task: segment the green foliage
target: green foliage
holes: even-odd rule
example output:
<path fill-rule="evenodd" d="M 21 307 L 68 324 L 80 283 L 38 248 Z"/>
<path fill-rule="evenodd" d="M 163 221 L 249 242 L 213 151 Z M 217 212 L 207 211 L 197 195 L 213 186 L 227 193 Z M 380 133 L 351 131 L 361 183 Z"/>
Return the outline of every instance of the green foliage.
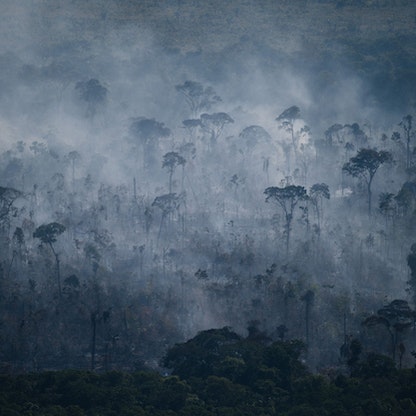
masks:
<path fill-rule="evenodd" d="M 185 379 L 193 376 L 198 377 L 205 377 L 213 373 L 213 367 L 219 363 L 224 356 L 219 355 L 230 349 L 242 338 L 227 327 L 220 329 L 214 329 L 202 332 L 188 342 L 181 344 L 177 344 L 171 348 L 161 362 L 165 367 L 173 369 L 173 373 Z"/>
<path fill-rule="evenodd" d="M 387 357 L 372 353 L 359 363 L 359 368 L 351 379 L 342 374 L 332 381 L 325 377 L 309 373 L 299 360 L 304 347 L 300 341 L 278 342 L 268 344 L 239 337 L 228 328 L 205 330 L 186 343 L 177 345 L 168 351 L 166 359 L 183 369 L 185 357 L 177 353 L 190 354 L 187 365 L 192 366 L 191 362 L 199 364 L 198 368 L 203 374 L 187 369 L 188 377 L 182 380 L 177 376 L 162 376 L 154 372 L 142 371 L 129 374 L 113 371 L 99 375 L 83 371 L 66 371 L 10 376 L 0 376 L 0 415 L 54 415 L 75 416 L 98 415 L 104 416 L 123 415 L 129 416 L 188 415 L 294 415 L 312 416 L 317 415 L 339 416 L 350 415 L 390 415 L 411 416 L 416 414 L 416 372 L 408 370 L 396 370 L 393 361 Z M 209 368 L 200 366 L 206 358 L 210 363 Z"/>
<path fill-rule="evenodd" d="M 397 374 L 394 361 L 390 358 L 376 353 L 369 353 L 365 361 L 360 364 L 356 371 L 356 375 L 365 379 L 373 377 L 382 377 L 391 378 Z"/>

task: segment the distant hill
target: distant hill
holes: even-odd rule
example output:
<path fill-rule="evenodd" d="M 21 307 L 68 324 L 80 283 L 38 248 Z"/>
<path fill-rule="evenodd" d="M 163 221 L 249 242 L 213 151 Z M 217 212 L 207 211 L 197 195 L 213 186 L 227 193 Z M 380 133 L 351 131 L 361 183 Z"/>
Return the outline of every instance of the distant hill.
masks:
<path fill-rule="evenodd" d="M 3 0 L 0 4 L 1 9 L 0 44 L 6 50 L 17 42 L 16 49 L 31 50 L 33 42 L 48 55 L 54 54 L 63 43 L 96 41 L 102 34 L 131 25 L 150 35 L 155 43 L 171 53 L 182 54 L 194 63 L 196 53 L 203 69 L 220 76 L 231 62 L 237 64 L 248 56 L 258 60 L 259 64 L 270 67 L 270 71 L 278 71 L 283 61 L 301 72 L 313 74 L 312 84 L 316 85 L 318 91 L 335 77 L 332 72 L 349 70 L 361 77 L 373 90 L 381 106 L 405 107 L 410 105 L 416 96 L 416 2 L 408 0 L 341 0 L 337 1 L 321 0 L 276 1 L 264 0 L 206 1 L 184 0 L 92 0 L 39 0 L 31 2 L 31 7 L 19 3 Z"/>

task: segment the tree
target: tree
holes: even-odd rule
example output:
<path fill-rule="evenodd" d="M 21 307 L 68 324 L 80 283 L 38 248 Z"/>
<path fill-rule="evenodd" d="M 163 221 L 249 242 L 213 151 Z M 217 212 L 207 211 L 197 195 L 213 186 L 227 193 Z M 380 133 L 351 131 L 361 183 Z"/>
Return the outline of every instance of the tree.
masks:
<path fill-rule="evenodd" d="M 224 129 L 225 125 L 233 123 L 234 121 L 227 113 L 222 112 L 218 113 L 209 114 L 205 113 L 201 115 L 201 119 L 202 129 L 207 132 L 210 136 L 211 145 L 214 145 Z"/>
<path fill-rule="evenodd" d="M 138 118 L 133 118 L 129 128 L 129 132 L 137 144 L 142 147 L 143 159 L 143 166 L 145 169 L 152 163 L 152 159 L 155 149 L 157 140 L 164 138 L 169 137 L 171 133 L 170 129 L 165 126 L 164 123 L 156 121 L 155 119 L 151 119 L 144 117 L 136 117 Z"/>
<path fill-rule="evenodd" d="M 16 227 L 12 239 L 12 245 L 13 249 L 12 253 L 12 257 L 9 264 L 8 275 L 9 277 L 10 275 L 11 270 L 13 263 L 13 262 L 16 256 L 20 261 L 21 262 L 24 257 L 25 247 L 25 237 L 22 228 L 18 227 Z"/>
<path fill-rule="evenodd" d="M 295 106 L 291 106 L 282 112 L 275 120 L 279 122 L 280 124 L 280 128 L 283 128 L 291 134 L 292 140 L 294 144 L 294 122 L 300 118 L 300 111 L 299 107 Z"/>
<path fill-rule="evenodd" d="M 325 199 L 330 200 L 330 193 L 328 185 L 324 183 L 316 183 L 310 188 L 309 195 L 309 199 L 314 207 L 318 223 L 318 229 L 320 233 L 321 228 L 321 224 L 323 215 L 323 200 Z"/>
<path fill-rule="evenodd" d="M 409 255 L 407 257 L 407 262 L 408 266 L 410 269 L 410 278 L 408 282 L 409 287 L 411 294 L 412 301 L 414 306 L 416 306 L 416 243 L 415 243 L 411 246 Z"/>
<path fill-rule="evenodd" d="M 315 294 L 312 290 L 308 290 L 301 298 L 302 301 L 305 302 L 305 329 L 306 341 L 306 345 L 309 346 L 310 339 L 309 335 L 310 329 L 310 315 L 315 295 Z"/>
<path fill-rule="evenodd" d="M 271 139 L 270 135 L 263 127 L 256 125 L 252 125 L 243 129 L 239 135 L 239 137 L 243 142 L 247 149 L 252 149 L 258 144 L 266 143 L 270 143 Z"/>
<path fill-rule="evenodd" d="M 366 148 L 361 148 L 355 157 L 350 158 L 349 162 L 345 163 L 342 169 L 349 175 L 363 179 L 367 185 L 368 205 L 368 213 L 371 217 L 372 203 L 372 190 L 371 188 L 374 177 L 379 167 L 383 164 L 388 162 L 392 162 L 392 156 L 390 152 L 384 151 L 378 151 L 374 149 Z"/>
<path fill-rule="evenodd" d="M 342 131 L 343 127 L 341 124 L 337 123 L 328 128 L 324 133 L 325 135 L 325 144 L 330 147 L 340 144 L 342 140 L 340 136 L 340 132 Z"/>
<path fill-rule="evenodd" d="M 86 111 L 85 116 L 92 119 L 96 114 L 98 109 L 106 103 L 108 90 L 96 79 L 91 79 L 87 81 L 81 81 L 76 84 L 75 89 L 78 93 L 80 99 L 86 103 Z"/>
<path fill-rule="evenodd" d="M 183 195 L 178 195 L 175 193 L 171 193 L 157 196 L 152 203 L 152 207 L 156 207 L 160 209 L 162 213 L 161 218 L 158 235 L 158 241 L 159 241 L 164 221 L 177 210 L 178 210 L 180 205 L 182 201 Z"/>
<path fill-rule="evenodd" d="M 296 120 L 300 119 L 300 111 L 299 107 L 295 106 L 291 106 L 285 110 L 275 119 L 279 124 L 279 128 L 284 130 L 289 133 L 291 138 L 293 150 L 296 158 L 297 152 L 297 142 L 294 131 L 294 124 Z"/>
<path fill-rule="evenodd" d="M 59 295 L 60 298 L 62 294 L 60 276 L 60 265 L 59 254 L 55 250 L 53 243 L 57 242 L 57 237 L 65 231 L 65 226 L 61 224 L 56 222 L 51 223 L 42 225 L 37 228 L 33 234 L 33 237 L 41 240 L 41 243 L 47 244 L 51 249 L 56 261 L 56 273 Z"/>
<path fill-rule="evenodd" d="M 163 156 L 163 160 L 162 167 L 167 169 L 169 174 L 169 194 L 173 193 L 172 192 L 172 178 L 177 166 L 183 166 L 186 164 L 186 160 L 179 153 L 175 152 L 168 152 Z"/>
<path fill-rule="evenodd" d="M 76 151 L 72 151 L 68 153 L 66 157 L 68 161 L 69 161 L 71 165 L 72 180 L 72 184 L 74 187 L 75 177 L 75 165 L 81 158 L 80 154 Z"/>
<path fill-rule="evenodd" d="M 294 212 L 295 208 L 300 201 L 307 199 L 307 192 L 303 186 L 289 185 L 283 188 L 279 187 L 269 187 L 265 189 L 264 194 L 266 194 L 266 202 L 271 201 L 275 203 L 283 210 L 285 217 L 285 224 L 286 246 L 286 255 L 289 251 L 289 247 L 291 227 Z"/>
<path fill-rule="evenodd" d="M 291 158 L 291 149 L 292 147 L 294 157 L 296 163 L 298 158 L 298 149 L 299 135 L 295 135 L 295 122 L 300 119 L 300 108 L 294 105 L 288 108 L 284 111 L 275 119 L 279 124 L 279 128 L 284 130 L 290 134 L 291 141 L 291 145 L 285 144 L 282 146 L 286 154 L 288 174 L 290 174 L 291 166 L 290 162 Z"/>
<path fill-rule="evenodd" d="M 401 188 L 397 194 L 394 198 L 398 208 L 401 215 L 406 215 L 414 212 L 416 201 L 416 182 L 412 181 L 408 181 L 403 184 Z"/>
<path fill-rule="evenodd" d="M 413 138 L 415 134 L 412 128 L 412 116 L 410 115 L 408 115 L 404 117 L 403 118 L 399 125 L 403 130 L 405 135 L 406 143 L 406 169 L 409 169 L 411 166 L 411 157 L 410 144 L 411 138 Z"/>
<path fill-rule="evenodd" d="M 354 123 L 351 125 L 347 124 L 343 126 L 349 133 L 352 137 L 353 145 L 354 145 L 359 148 L 366 146 L 368 142 L 368 138 L 364 131 L 361 129 L 358 123 Z"/>
<path fill-rule="evenodd" d="M 212 329 L 200 332 L 193 339 L 181 344 L 177 344 L 169 349 L 162 361 L 163 366 L 173 369 L 173 374 L 185 379 L 192 377 L 206 377 L 213 374 L 215 365 L 225 358 L 222 351 L 240 342 L 241 337 L 227 327 L 219 329 Z"/>
<path fill-rule="evenodd" d="M 267 180 L 267 185 L 269 182 L 269 168 L 270 160 L 271 136 L 263 127 L 256 125 L 250 125 L 242 130 L 239 135 L 239 137 L 241 144 L 240 152 L 242 151 L 244 157 L 250 157 L 250 166 L 253 162 L 253 156 L 257 157 L 261 156 L 262 162 L 262 168 Z M 261 150 L 260 156 L 257 151 L 256 148 Z M 244 159 L 244 163 L 248 165 L 248 161 Z"/>
<path fill-rule="evenodd" d="M 378 310 L 376 315 L 371 315 L 363 321 L 363 326 L 372 327 L 381 324 L 387 329 L 391 337 L 392 355 L 393 361 L 395 361 L 396 354 L 399 338 L 399 333 L 402 333 L 413 325 L 415 321 L 415 312 L 409 306 L 407 301 L 399 299 L 396 299 L 389 303 L 389 304 Z"/>
<path fill-rule="evenodd" d="M 22 196 L 21 192 L 13 188 L 5 187 L 0 187 L 0 227 L 3 227 L 9 222 L 11 213 L 15 212 L 16 208 L 12 206 L 18 198 Z"/>
<path fill-rule="evenodd" d="M 213 88 L 209 86 L 205 88 L 201 83 L 193 81 L 187 80 L 182 84 L 176 85 L 175 88 L 176 90 L 184 95 L 186 101 L 190 108 L 193 117 L 198 117 L 202 111 L 209 111 L 212 106 L 222 101 Z"/>
<path fill-rule="evenodd" d="M 393 218 L 394 214 L 396 210 L 394 198 L 394 193 L 384 192 L 379 195 L 379 210 L 381 214 L 385 217 L 387 223 L 387 220 Z"/>
<path fill-rule="evenodd" d="M 183 128 L 186 130 L 188 135 L 191 140 L 195 140 L 197 137 L 197 133 L 200 128 L 202 128 L 202 123 L 200 119 L 196 119 L 187 119 L 182 121 Z"/>

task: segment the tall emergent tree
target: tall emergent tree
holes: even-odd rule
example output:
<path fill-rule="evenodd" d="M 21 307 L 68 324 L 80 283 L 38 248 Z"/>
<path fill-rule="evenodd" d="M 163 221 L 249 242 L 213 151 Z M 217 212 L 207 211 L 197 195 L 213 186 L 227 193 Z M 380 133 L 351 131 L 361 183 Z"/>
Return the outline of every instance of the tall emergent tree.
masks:
<path fill-rule="evenodd" d="M 295 105 L 288 108 L 275 119 L 279 124 L 279 128 L 284 130 L 290 134 L 291 142 L 290 144 L 287 143 L 283 144 L 283 148 L 286 154 L 287 172 L 290 176 L 291 164 L 291 148 L 295 159 L 295 163 L 297 162 L 298 150 L 298 143 L 299 139 L 295 134 L 295 122 L 300 119 L 300 108 Z"/>
<path fill-rule="evenodd" d="M 215 145 L 223 130 L 226 125 L 229 124 L 234 123 L 234 121 L 227 113 L 221 112 L 219 113 L 208 114 L 206 113 L 202 114 L 200 118 L 201 119 L 202 129 L 210 135 L 210 139 L 211 145 Z"/>
<path fill-rule="evenodd" d="M 178 195 L 175 193 L 171 193 L 157 196 L 152 203 L 152 207 L 158 207 L 161 211 L 161 218 L 158 235 L 158 241 L 159 241 L 162 229 L 165 219 L 168 219 L 174 212 L 178 210 L 180 206 L 183 199 L 183 195 Z"/>
<path fill-rule="evenodd" d="M 85 102 L 86 108 L 85 117 L 93 119 L 97 112 L 99 108 L 103 106 L 106 103 L 108 90 L 96 79 L 89 79 L 91 80 L 76 82 L 75 89 L 78 93 L 81 100 Z"/>
<path fill-rule="evenodd" d="M 22 192 L 19 191 L 13 188 L 5 187 L 0 187 L 0 227 L 4 227 L 8 222 L 9 224 L 10 216 L 16 208 L 12 206 L 16 200 L 21 196 L 22 196 Z"/>
<path fill-rule="evenodd" d="M 299 202 L 308 198 L 306 190 L 303 186 L 289 185 L 285 187 L 269 187 L 265 189 L 264 194 L 266 194 L 266 202 L 272 201 L 276 204 L 283 210 L 285 217 L 285 225 L 286 247 L 286 253 L 288 255 L 289 249 L 291 226 L 293 218 L 294 211 L 296 207 Z"/>
<path fill-rule="evenodd" d="M 315 211 L 318 225 L 318 231 L 320 232 L 323 213 L 323 200 L 325 199 L 330 200 L 330 193 L 328 185 L 325 183 L 315 183 L 310 189 L 309 194 L 309 198 L 312 204 Z"/>
<path fill-rule="evenodd" d="M 163 156 L 163 160 L 162 167 L 167 169 L 169 174 L 169 194 L 172 194 L 172 181 L 173 175 L 175 171 L 178 166 L 184 166 L 186 163 L 186 159 L 176 152 L 168 152 Z"/>
<path fill-rule="evenodd" d="M 411 153 L 410 146 L 411 138 L 414 137 L 415 133 L 412 128 L 412 116 L 410 115 L 408 115 L 404 117 L 403 118 L 399 125 L 403 130 L 405 135 L 406 143 L 406 169 L 409 169 L 411 166 Z"/>
<path fill-rule="evenodd" d="M 75 180 L 75 166 L 76 164 L 81 158 L 80 154 L 77 151 L 73 150 L 75 151 L 70 151 L 66 156 L 67 161 L 70 163 L 71 167 L 72 175 L 71 174 L 72 181 L 72 185 L 74 188 Z"/>
<path fill-rule="evenodd" d="M 414 326 L 415 320 L 415 311 L 410 308 L 407 301 L 399 299 L 395 299 L 387 305 L 378 310 L 376 315 L 374 314 L 365 319 L 362 324 L 369 328 L 373 327 L 379 324 L 383 325 L 390 334 L 391 340 L 392 357 L 395 362 L 396 356 L 396 351 L 400 340 L 399 337 L 403 335 L 406 330 Z"/>
<path fill-rule="evenodd" d="M 168 137 L 171 133 L 170 129 L 164 125 L 164 123 L 144 117 L 133 118 L 129 128 L 130 133 L 136 145 L 142 148 L 143 160 L 143 167 L 145 168 L 152 164 L 153 162 L 152 158 L 154 154 L 157 142 L 159 139 Z"/>
<path fill-rule="evenodd" d="M 283 111 L 275 120 L 279 122 L 279 126 L 291 134 L 291 137 L 293 145 L 295 145 L 294 126 L 295 121 L 300 118 L 300 111 L 299 107 L 295 106 L 293 106 Z"/>
<path fill-rule="evenodd" d="M 174 86 L 176 90 L 184 95 L 186 101 L 189 106 L 191 111 L 192 117 L 196 118 L 199 117 L 202 111 L 208 111 L 214 105 L 222 101 L 213 88 L 209 86 L 205 88 L 201 83 L 193 81 L 187 80 L 182 84 Z"/>
<path fill-rule="evenodd" d="M 374 177 L 379 167 L 385 163 L 392 162 L 392 156 L 390 152 L 386 151 L 377 151 L 376 149 L 366 148 L 361 148 L 355 157 L 350 158 L 349 162 L 345 163 L 342 169 L 348 174 L 354 177 L 364 180 L 367 186 L 368 204 L 368 213 L 371 217 L 372 205 L 372 190 L 371 188 Z"/>
<path fill-rule="evenodd" d="M 60 264 L 59 255 L 56 251 L 53 244 L 57 241 L 57 236 L 61 234 L 66 230 L 65 226 L 57 222 L 53 222 L 48 224 L 44 224 L 38 227 L 33 234 L 33 237 L 40 239 L 42 243 L 46 244 L 50 247 L 55 258 L 56 266 L 56 274 L 59 294 L 59 298 L 62 295 L 60 273 Z"/>

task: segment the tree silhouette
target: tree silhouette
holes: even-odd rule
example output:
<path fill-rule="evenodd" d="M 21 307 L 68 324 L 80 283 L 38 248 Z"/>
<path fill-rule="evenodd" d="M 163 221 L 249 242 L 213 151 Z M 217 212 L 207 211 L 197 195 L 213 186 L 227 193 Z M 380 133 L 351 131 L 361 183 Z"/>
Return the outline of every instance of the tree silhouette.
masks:
<path fill-rule="evenodd" d="M 282 112 L 275 120 L 279 123 L 277 128 L 285 130 L 290 136 L 290 143 L 285 142 L 281 144 L 286 156 L 287 174 L 290 175 L 291 169 L 291 153 L 293 154 L 295 163 L 299 162 L 298 161 L 298 148 L 300 136 L 299 134 L 295 134 L 295 122 L 301 118 L 300 113 L 299 107 L 295 106 L 291 106 Z"/>
<path fill-rule="evenodd" d="M 17 209 L 13 206 L 14 202 L 23 194 L 21 192 L 13 188 L 7 187 L 0 187 L 0 227 L 4 227 L 8 223 L 10 219 L 10 215 Z"/>
<path fill-rule="evenodd" d="M 307 199 L 307 192 L 303 186 L 288 185 L 288 186 L 282 188 L 280 187 L 269 187 L 265 189 L 264 194 L 266 194 L 266 202 L 270 201 L 275 203 L 283 210 L 285 217 L 285 224 L 286 246 L 286 254 L 290 253 L 289 252 L 289 247 L 291 227 L 294 212 L 295 208 L 300 201 Z"/>
<path fill-rule="evenodd" d="M 165 219 L 172 215 L 176 210 L 178 210 L 180 205 L 182 201 L 183 195 L 178 195 L 175 193 L 171 193 L 157 196 L 152 203 L 152 207 L 156 207 L 160 209 L 162 214 L 159 228 L 158 237 L 158 241 L 159 241 L 162 229 Z"/>
<path fill-rule="evenodd" d="M 211 145 L 215 145 L 222 132 L 226 124 L 234 123 L 234 121 L 227 113 L 221 112 L 219 113 L 208 114 L 206 113 L 202 114 L 201 117 L 202 129 L 207 132 L 210 136 Z"/>
<path fill-rule="evenodd" d="M 37 228 L 33 234 L 33 237 L 40 239 L 42 243 L 47 244 L 51 249 L 55 258 L 56 264 L 56 273 L 59 295 L 60 298 L 62 295 L 60 273 L 60 265 L 59 254 L 55 250 L 53 243 L 57 242 L 57 237 L 65 231 L 65 226 L 61 224 L 56 222 L 51 223 L 42 225 Z"/>
<path fill-rule="evenodd" d="M 410 144 L 411 140 L 415 135 L 415 133 L 412 128 L 412 116 L 410 115 L 406 115 L 399 124 L 399 125 L 403 130 L 405 135 L 406 143 L 406 169 L 409 169 L 411 166 L 411 157 Z"/>
<path fill-rule="evenodd" d="M 175 88 L 176 90 L 184 95 L 186 101 L 189 106 L 191 111 L 192 117 L 199 117 L 202 111 L 209 111 L 212 106 L 222 101 L 213 88 L 209 86 L 205 88 L 201 83 L 193 81 L 187 80 L 182 84 L 176 85 Z"/>
<path fill-rule="evenodd" d="M 143 161 L 143 168 L 146 169 L 151 164 L 156 145 L 157 140 L 168 137 L 171 133 L 170 129 L 165 126 L 164 123 L 156 121 L 155 119 L 151 119 L 144 117 L 138 117 L 132 119 L 129 129 L 130 134 L 133 138 L 136 145 L 142 147 Z"/>
<path fill-rule="evenodd" d="M 305 327 L 306 345 L 309 346 L 310 340 L 310 315 L 315 295 L 314 291 L 312 290 L 308 290 L 300 299 L 301 299 L 301 301 L 305 302 Z"/>
<path fill-rule="evenodd" d="M 415 243 L 411 246 L 409 255 L 407 257 L 407 262 L 408 266 L 410 269 L 410 278 L 408 282 L 407 282 L 409 286 L 409 291 L 411 292 L 411 296 L 414 307 L 416 304 L 416 243 Z"/>
<path fill-rule="evenodd" d="M 396 210 L 395 206 L 394 195 L 393 193 L 386 192 L 384 192 L 379 195 L 379 203 L 378 207 L 380 212 L 386 219 L 386 221 L 394 216 Z"/>
<path fill-rule="evenodd" d="M 71 174 L 72 184 L 74 187 L 75 177 L 75 165 L 81 158 L 80 154 L 76 151 L 75 150 L 70 152 L 66 155 L 67 160 L 70 162 L 71 166 Z"/>
<path fill-rule="evenodd" d="M 173 193 L 172 192 L 172 178 L 175 171 L 178 166 L 183 166 L 186 164 L 186 160 L 179 153 L 175 152 L 168 152 L 163 156 L 163 160 L 162 167 L 167 169 L 169 174 L 169 194 Z"/>
<path fill-rule="evenodd" d="M 323 200 L 325 199 L 330 200 L 330 194 L 328 185 L 324 183 L 316 183 L 310 188 L 309 195 L 309 199 L 314 207 L 318 223 L 318 229 L 320 233 L 321 228 L 321 224 L 323 215 Z"/>
<path fill-rule="evenodd" d="M 374 177 L 379 167 L 383 164 L 392 161 L 392 156 L 390 152 L 384 151 L 378 151 L 374 149 L 366 148 L 361 148 L 355 157 L 350 158 L 349 162 L 345 163 L 342 169 L 349 175 L 363 179 L 367 185 L 368 205 L 368 213 L 371 217 L 372 205 L 372 190 L 371 188 Z"/>
<path fill-rule="evenodd" d="M 80 99 L 86 103 L 86 111 L 85 116 L 88 118 L 93 118 L 96 114 L 98 109 L 106 103 L 108 90 L 96 79 L 91 79 L 87 81 L 81 81 L 76 84 L 75 89 L 78 93 Z"/>
<path fill-rule="evenodd" d="M 399 333 L 403 333 L 407 329 L 414 325 L 415 319 L 415 311 L 410 308 L 407 301 L 399 299 L 396 299 L 391 302 L 379 310 L 378 310 L 376 315 L 371 315 L 363 321 L 363 325 L 370 327 L 382 324 L 386 328 L 390 335 L 392 348 L 392 358 L 395 360 L 399 337 Z"/>
<path fill-rule="evenodd" d="M 243 142 L 246 148 L 250 149 L 254 148 L 258 144 L 262 144 L 263 142 L 267 143 L 271 141 L 271 137 L 269 133 L 262 127 L 257 125 L 252 125 L 243 129 L 239 135 L 239 137 Z"/>
<path fill-rule="evenodd" d="M 270 155 L 269 151 L 272 146 L 272 139 L 270 135 L 263 127 L 256 125 L 250 125 L 242 130 L 239 135 L 240 143 L 240 152 L 241 150 L 245 159 L 244 162 L 249 167 L 247 157 L 252 161 L 252 157 L 256 155 L 256 149 L 266 149 L 260 154 L 262 161 L 262 169 L 265 175 L 267 180 L 267 185 L 269 182 L 269 173 Z"/>
<path fill-rule="evenodd" d="M 294 124 L 296 120 L 300 119 L 300 111 L 299 107 L 295 106 L 291 106 L 285 110 L 275 119 L 279 124 L 279 128 L 283 129 L 289 133 L 292 141 L 292 146 L 296 157 L 297 151 L 297 143 L 294 131 Z"/>

